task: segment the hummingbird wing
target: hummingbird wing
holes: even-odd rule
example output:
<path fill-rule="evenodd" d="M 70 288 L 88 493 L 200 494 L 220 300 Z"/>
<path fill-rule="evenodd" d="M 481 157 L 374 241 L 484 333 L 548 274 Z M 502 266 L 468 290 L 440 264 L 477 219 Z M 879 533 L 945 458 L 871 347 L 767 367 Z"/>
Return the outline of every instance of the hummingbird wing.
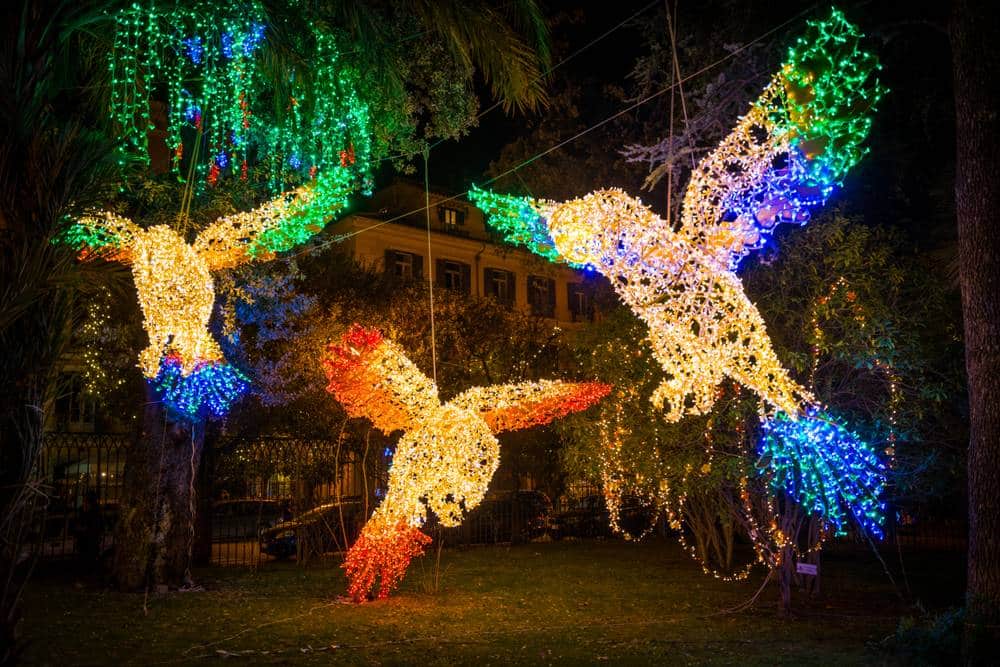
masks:
<path fill-rule="evenodd" d="M 542 380 L 540 381 L 472 388 L 452 399 L 448 404 L 471 411 L 481 416 L 495 433 L 524 429 L 549 423 L 570 414 L 584 410 L 596 403 L 610 392 L 611 385 L 595 382 L 582 383 Z"/>
<path fill-rule="evenodd" d="M 348 206 L 348 196 L 352 189 L 350 171 L 340 167 L 335 167 L 319 176 L 314 183 L 285 193 L 255 209 L 221 217 L 200 232 L 193 245 L 196 252 L 205 259 L 211 270 L 230 268 L 248 262 L 269 260 L 278 252 L 285 251 L 305 242 Z"/>
<path fill-rule="evenodd" d="M 328 389 L 344 407 L 350 417 L 367 417 L 380 430 L 388 434 L 398 429 L 408 430 L 419 424 L 423 416 L 440 405 L 436 385 L 413 364 L 398 345 L 382 336 L 379 331 L 353 324 L 340 342 L 329 345 L 328 354 L 323 362 L 329 382 Z"/>
<path fill-rule="evenodd" d="M 108 211 L 79 218 L 61 232 L 54 241 L 69 245 L 78 251 L 83 259 L 101 258 L 110 261 L 116 261 L 126 264 L 131 263 L 133 241 L 143 231 L 130 220 Z"/>
<path fill-rule="evenodd" d="M 871 125 L 874 108 L 884 91 L 873 74 L 879 67 L 876 57 L 859 48 L 860 32 L 836 9 L 827 20 L 809 22 L 806 32 L 789 51 L 786 62 L 728 136 L 694 168 L 683 202 L 681 234 L 724 266 L 735 268 L 743 256 L 762 246 L 779 223 L 806 224 L 812 208 L 823 204 L 866 151 L 862 146 Z"/>

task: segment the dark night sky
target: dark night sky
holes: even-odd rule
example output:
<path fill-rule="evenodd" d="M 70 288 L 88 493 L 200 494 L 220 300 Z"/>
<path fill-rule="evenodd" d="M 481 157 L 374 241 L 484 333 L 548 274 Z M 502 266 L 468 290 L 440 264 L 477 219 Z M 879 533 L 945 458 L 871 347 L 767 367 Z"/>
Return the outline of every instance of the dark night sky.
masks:
<path fill-rule="evenodd" d="M 868 35 L 883 64 L 882 79 L 891 90 L 879 110 L 869 142 L 872 151 L 849 178 L 839 199 L 849 212 L 864 212 L 873 223 L 890 220 L 931 245 L 950 242 L 954 227 L 950 201 L 954 153 L 949 51 L 944 26 L 948 3 L 867 1 L 837 4 Z M 773 36 L 784 43 L 802 30 L 806 16 L 826 15 L 827 3 L 713 0 L 698 2 L 680 0 L 677 35 L 692 33 L 691 39 L 717 43 L 745 43 L 805 10 L 807 14 Z M 433 188 L 454 194 L 466 190 L 471 183 L 484 181 L 482 174 L 504 145 L 524 132 L 526 117 L 493 110 L 462 140 L 444 142 L 431 152 L 430 172 Z M 553 78 L 569 77 L 592 91 L 607 83 L 629 88 L 628 74 L 645 48 L 636 25 L 621 28 L 554 71 Z M 552 35 L 555 63 L 646 6 L 650 0 L 627 0 L 615 3 L 598 3 L 581 10 L 579 2 L 544 2 L 545 16 L 575 15 L 575 20 L 557 22 Z M 584 124 L 596 123 L 619 106 L 596 108 L 586 105 L 581 110 Z M 662 6 L 658 2 L 641 13 L 637 21 L 663 22 Z M 493 104 L 487 90 L 480 84 L 482 109 Z M 423 179 L 420 160 L 416 177 Z"/>
<path fill-rule="evenodd" d="M 503 146 L 516 137 L 523 128 L 525 117 L 516 113 L 508 114 L 499 108 L 485 115 L 477 126 L 462 140 L 442 142 L 431 154 L 430 170 L 432 183 L 444 191 L 465 191 L 471 183 L 479 181 L 491 161 L 497 158 Z M 559 50 L 553 54 L 553 65 L 650 4 L 650 0 L 627 0 L 617 3 L 588 3 L 584 10 L 579 2 L 544 2 L 543 7 L 546 16 L 551 17 L 561 13 L 579 13 L 571 24 L 557 27 L 552 36 L 554 46 Z M 552 77 L 581 76 L 593 77 L 605 82 L 625 84 L 627 76 L 642 51 L 636 28 L 630 25 L 620 28 L 552 72 Z M 482 110 L 490 107 L 494 101 L 485 87 L 481 84 L 477 88 L 480 95 Z M 655 17 L 655 5 L 641 14 L 637 20 Z M 423 171 L 418 169 L 420 179 Z"/>

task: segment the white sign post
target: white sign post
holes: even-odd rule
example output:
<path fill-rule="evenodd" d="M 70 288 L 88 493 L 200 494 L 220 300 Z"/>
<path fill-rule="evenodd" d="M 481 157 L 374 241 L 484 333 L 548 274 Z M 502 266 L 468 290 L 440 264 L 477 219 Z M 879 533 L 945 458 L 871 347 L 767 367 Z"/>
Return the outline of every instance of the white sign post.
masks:
<path fill-rule="evenodd" d="M 796 573 L 803 574 L 813 576 L 818 576 L 818 566 L 814 564 L 803 563 L 798 561 L 796 564 Z"/>

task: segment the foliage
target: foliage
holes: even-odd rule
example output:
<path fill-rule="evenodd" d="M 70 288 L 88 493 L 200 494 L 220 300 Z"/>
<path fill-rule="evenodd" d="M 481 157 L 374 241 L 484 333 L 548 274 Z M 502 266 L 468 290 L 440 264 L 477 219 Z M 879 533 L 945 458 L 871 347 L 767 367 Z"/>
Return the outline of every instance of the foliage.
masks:
<path fill-rule="evenodd" d="M 895 634 L 889 643 L 894 655 L 910 664 L 929 665 L 945 665 L 954 664 L 954 660 L 961 652 L 962 632 L 965 614 L 964 609 L 956 608 L 946 610 L 936 615 L 929 614 L 922 618 L 904 616 L 900 621 Z"/>
<path fill-rule="evenodd" d="M 0 17 L 3 24 L 0 51 L 0 89 L 5 97 L 0 112 L 0 265 L 0 419 L 0 662 L 7 662 L 19 647 L 16 631 L 20 619 L 22 590 L 35 562 L 27 548 L 30 528 L 44 510 L 45 495 L 32 475 L 42 446 L 42 430 L 48 410 L 58 392 L 57 373 L 61 354 L 67 349 L 72 328 L 83 318 L 75 292 L 91 289 L 101 270 L 79 270 L 70 251 L 50 244 L 65 216 L 77 214 L 107 193 L 111 147 L 95 126 L 88 86 L 99 74 L 93 61 L 76 56 L 80 44 L 71 29 L 93 19 L 93 9 L 68 3 L 37 3 L 29 1 L 11 3 Z"/>
<path fill-rule="evenodd" d="M 756 45 L 724 44 L 724 53 L 738 55 L 712 77 L 698 78 L 686 91 L 687 120 L 679 111 L 674 114 L 674 128 L 668 127 L 668 134 L 651 144 L 630 143 L 624 146 L 622 154 L 628 162 L 645 164 L 649 172 L 643 184 L 645 189 L 652 190 L 669 174 L 673 184 L 684 183 L 692 165 L 710 152 L 731 130 L 737 118 L 746 113 L 748 100 L 754 99 L 767 82 L 780 58 L 773 45 Z M 669 47 L 658 42 L 664 38 L 663 30 L 649 36 L 651 53 L 637 61 L 632 76 L 640 94 L 648 94 L 656 84 L 667 85 L 671 80 L 663 80 L 664 72 L 671 72 Z M 678 208 L 671 211 L 672 216 L 678 213 L 681 197 L 674 200 Z"/>

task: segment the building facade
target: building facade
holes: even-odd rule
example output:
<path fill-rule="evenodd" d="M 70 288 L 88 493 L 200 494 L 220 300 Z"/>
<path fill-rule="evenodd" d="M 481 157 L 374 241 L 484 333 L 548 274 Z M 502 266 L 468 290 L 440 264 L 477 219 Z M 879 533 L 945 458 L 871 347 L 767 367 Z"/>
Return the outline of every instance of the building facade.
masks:
<path fill-rule="evenodd" d="M 486 226 L 484 213 L 464 199 L 451 199 L 439 193 L 430 192 L 430 248 L 428 242 L 424 186 L 398 178 L 393 184 L 377 192 L 367 205 L 367 211 L 354 212 L 332 226 L 332 232 L 346 237 L 344 245 L 357 261 L 378 267 L 400 278 L 432 280 L 437 287 L 455 290 L 474 297 L 491 297 L 510 306 L 572 327 L 594 319 L 593 290 L 595 277 L 563 265 L 554 264 L 525 250 L 502 243 Z"/>

